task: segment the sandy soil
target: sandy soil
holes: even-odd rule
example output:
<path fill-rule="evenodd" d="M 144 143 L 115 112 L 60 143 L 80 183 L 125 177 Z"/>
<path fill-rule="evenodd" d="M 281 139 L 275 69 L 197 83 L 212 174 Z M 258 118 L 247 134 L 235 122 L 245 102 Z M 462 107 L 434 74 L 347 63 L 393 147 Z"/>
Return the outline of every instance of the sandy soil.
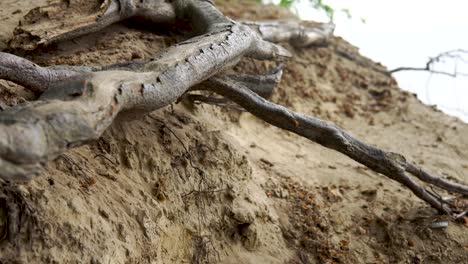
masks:
<path fill-rule="evenodd" d="M 468 263 L 468 220 L 452 222 L 444 229 L 430 229 L 430 224 L 441 217 L 399 184 L 373 172 L 340 154 L 259 121 L 248 113 L 207 105 L 177 104 L 131 122 L 113 124 L 99 141 L 70 151 L 49 164 L 45 173 L 27 185 L 16 187 L 2 185 L 0 195 L 0 263 L 392 263 Z M 340 38 L 334 38 L 327 47 L 296 50 L 284 44 L 295 55 L 287 64 L 283 79 L 271 100 L 296 110 L 336 123 L 358 137 L 385 149 L 401 153 L 433 172 L 455 181 L 468 183 L 468 125 L 421 103 L 415 96 L 399 89 L 396 81 L 364 65 L 382 66 L 360 56 L 357 49 Z M 174 42 L 174 36 L 157 33 L 133 22 L 115 24 L 100 32 L 31 52 L 8 50 L 43 64 L 100 65 L 147 57 Z M 23 1 L 3 0 L 0 9 L 0 50 L 7 49 L 7 42 L 18 22 L 30 9 L 53 1 Z M 287 11 L 270 6 L 266 7 L 244 1 L 217 1 L 224 12 L 234 18 L 262 19 L 291 17 Z M 0 106 L 7 107 L 30 99 L 34 96 L 15 84 L 0 81 Z M 238 72 L 265 72 L 272 63 L 245 59 L 233 69 Z M 22 211 L 16 234 L 4 233 L 8 211 L 13 209 Z M 13 197 L 17 208 L 6 208 L 5 201 Z M 351 60 L 339 55 L 343 50 L 358 59 Z"/>

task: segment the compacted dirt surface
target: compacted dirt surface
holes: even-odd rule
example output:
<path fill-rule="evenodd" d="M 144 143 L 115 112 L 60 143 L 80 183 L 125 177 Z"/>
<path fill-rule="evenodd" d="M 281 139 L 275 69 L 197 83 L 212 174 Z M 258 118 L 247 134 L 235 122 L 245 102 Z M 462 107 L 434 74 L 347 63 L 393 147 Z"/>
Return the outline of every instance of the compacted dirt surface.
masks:
<path fill-rule="evenodd" d="M 401 185 L 368 169 L 340 154 L 262 122 L 233 106 L 216 106 L 184 101 L 130 121 L 114 123 L 98 141 L 69 151 L 47 165 L 46 172 L 26 185 L 0 187 L 0 263 L 468 263 L 468 218 L 455 221 L 439 215 Z M 335 123 L 359 138 L 385 149 L 400 153 L 432 172 L 454 181 L 468 183 L 468 125 L 421 103 L 415 96 L 400 89 L 394 79 L 378 72 L 386 68 L 359 55 L 358 50 L 341 38 L 333 38 L 327 46 L 296 49 L 284 44 L 294 55 L 286 64 L 282 80 L 271 100 L 297 111 Z M 32 9 L 58 0 L 20 1 L 2 0 L 0 11 L 0 49 L 26 57 L 41 65 L 67 64 L 72 65 L 102 65 L 146 58 L 177 41 L 178 35 L 158 25 L 144 26 L 141 21 L 129 21 L 113 25 L 97 33 L 27 52 L 7 48 L 18 21 Z M 216 1 L 223 12 L 233 18 L 256 19 L 272 19 L 293 17 L 286 10 L 271 6 L 262 6 L 251 1 Z M 34 99 L 34 95 L 21 87 L 5 81 L 0 81 L 0 109 Z M 233 70 L 246 73 L 264 73 L 275 64 L 244 58 Z M 438 221 L 449 221 L 448 228 L 432 228 L 431 224 Z M 16 223 L 8 223 L 8 213 L 20 212 Z M 70 9 L 80 5 L 80 1 L 70 0 Z M 14 235 L 5 226 L 14 224 Z M 16 206 L 5 206 L 13 199 Z M 444 192 L 434 189 L 439 195 L 446 196 Z"/>

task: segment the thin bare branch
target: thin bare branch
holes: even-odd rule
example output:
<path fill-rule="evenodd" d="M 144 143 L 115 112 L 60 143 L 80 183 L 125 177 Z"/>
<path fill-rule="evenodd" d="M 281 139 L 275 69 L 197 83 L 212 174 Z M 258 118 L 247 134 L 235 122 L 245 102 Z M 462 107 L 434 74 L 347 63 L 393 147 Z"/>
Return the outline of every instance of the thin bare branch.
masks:
<path fill-rule="evenodd" d="M 425 67 L 399 67 L 388 71 L 389 75 L 397 72 L 406 71 L 424 71 L 436 74 L 445 75 L 451 77 L 456 77 L 461 76 L 468 77 L 468 73 L 463 72 L 459 72 L 455 66 L 454 72 L 435 70 L 433 65 L 446 59 L 452 59 L 456 62 L 460 61 L 464 63 L 468 63 L 468 60 L 462 55 L 468 56 L 468 50 L 458 49 L 454 50 L 446 51 L 441 53 L 434 57 L 429 58 L 429 59 L 426 63 Z"/>
<path fill-rule="evenodd" d="M 455 192 L 463 194 L 468 195 L 468 186 L 451 182 L 448 181 L 440 177 L 437 177 L 432 175 L 425 171 L 421 168 L 416 167 L 415 165 L 410 163 L 406 163 L 406 171 L 419 178 L 420 180 L 434 185 L 449 191 Z"/>

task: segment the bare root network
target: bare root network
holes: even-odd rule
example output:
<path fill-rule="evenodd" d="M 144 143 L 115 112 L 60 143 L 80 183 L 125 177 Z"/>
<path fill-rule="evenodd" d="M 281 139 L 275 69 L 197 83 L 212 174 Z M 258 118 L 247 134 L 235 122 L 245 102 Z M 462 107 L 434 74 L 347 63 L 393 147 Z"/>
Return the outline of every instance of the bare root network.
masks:
<path fill-rule="evenodd" d="M 30 50 L 100 30 L 113 23 L 136 16 L 149 23 L 186 23 L 197 35 L 174 45 L 144 61 L 133 61 L 123 64 L 95 67 L 91 65 L 42 67 L 20 57 L 7 53 L 0 53 L 0 78 L 20 84 L 40 95 L 38 100 L 22 104 L 0 112 L 0 178 L 6 181 L 19 182 L 28 181 L 39 175 L 44 165 L 70 149 L 99 138 L 118 115 L 135 114 L 141 115 L 167 106 L 193 90 L 209 90 L 237 103 L 242 108 L 270 124 L 292 132 L 343 154 L 375 171 L 403 184 L 417 196 L 441 212 L 459 216 L 463 211 L 422 186 L 409 175 L 414 176 L 429 185 L 433 185 L 451 192 L 468 195 L 468 186 L 450 182 L 417 167 L 402 155 L 382 150 L 359 140 L 335 125 L 316 118 L 297 113 L 267 100 L 280 80 L 282 74 L 281 65 L 264 75 L 248 75 L 232 76 L 226 75 L 225 70 L 238 63 L 241 58 L 248 57 L 263 60 L 285 61 L 291 54 L 284 48 L 275 43 L 288 41 L 297 48 L 326 43 L 333 33 L 333 24 L 320 25 L 295 21 L 235 21 L 223 15 L 210 0 L 177 0 L 173 1 L 153 0 L 107 0 L 85 7 L 80 14 L 69 14 L 69 6 L 66 1 L 32 10 L 17 29 L 10 45 L 14 48 Z M 191 99 L 219 104 L 227 101 L 189 93 Z M 73 15 L 67 22 L 62 18 L 68 15 Z"/>

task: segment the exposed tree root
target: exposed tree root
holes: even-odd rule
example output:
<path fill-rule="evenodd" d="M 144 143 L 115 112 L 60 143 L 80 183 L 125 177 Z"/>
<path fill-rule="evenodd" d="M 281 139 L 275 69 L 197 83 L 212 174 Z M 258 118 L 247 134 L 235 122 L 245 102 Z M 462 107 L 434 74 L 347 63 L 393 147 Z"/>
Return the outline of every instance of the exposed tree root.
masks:
<path fill-rule="evenodd" d="M 257 117 L 273 125 L 295 133 L 311 140 L 321 145 L 335 150 L 370 168 L 375 171 L 403 184 L 410 189 L 417 196 L 428 203 L 435 208 L 442 212 L 450 214 L 454 213 L 449 204 L 440 198 L 429 192 L 407 175 L 405 171 L 414 175 L 423 181 L 437 186 L 446 190 L 463 194 L 468 194 L 468 186 L 458 184 L 449 182 L 439 177 L 436 177 L 416 168 L 414 165 L 407 161 L 405 157 L 399 154 L 391 152 L 387 152 L 363 142 L 355 138 L 335 125 L 316 118 L 297 113 L 279 105 L 273 103 L 266 100 L 232 79 L 225 77 L 223 78 L 213 78 L 204 83 L 199 89 L 204 88 L 217 93 L 232 100 Z"/>
<path fill-rule="evenodd" d="M 19 48 L 27 50 L 32 50 L 41 45 L 49 45 L 56 42 L 69 39 L 89 33 L 95 32 L 119 21 L 136 16 L 145 18 L 151 21 L 160 23 L 173 22 L 176 17 L 174 6 L 167 1 L 161 0 L 144 0 L 140 1 L 126 0 L 61 0 L 57 2 L 47 6 L 32 9 L 23 19 L 15 30 L 15 36 L 10 42 L 10 46 L 14 48 Z"/>
<path fill-rule="evenodd" d="M 264 22 L 237 22 L 223 16 L 210 1 L 196 0 L 179 0 L 173 1 L 151 0 L 142 1 L 122 0 L 97 1 L 98 5 L 92 5 L 80 16 L 70 19 L 68 28 L 61 23 L 58 15 L 69 6 L 65 3 L 76 4 L 83 0 L 64 1 L 61 5 L 40 8 L 29 13 L 11 43 L 13 47 L 29 49 L 96 31 L 112 23 L 131 17 L 141 17 L 151 22 L 171 23 L 176 20 L 187 21 L 198 35 L 171 47 L 153 56 L 150 60 L 112 65 L 105 67 L 73 67 L 69 66 L 41 67 L 22 58 L 6 53 L 0 53 L 0 78 L 21 84 L 42 95 L 39 100 L 10 108 L 0 113 L 0 178 L 9 181 L 27 181 L 38 175 L 46 162 L 57 157 L 69 149 L 99 138 L 118 115 L 140 115 L 169 105 L 189 91 L 203 89 L 213 91 L 235 102 L 248 111 L 270 124 L 294 132 L 326 147 L 340 152 L 375 171 L 401 183 L 412 190 L 414 194 L 440 211 L 449 214 L 460 214 L 459 210 L 433 193 L 426 190 L 406 174 L 407 172 L 428 183 L 453 192 L 468 194 L 468 186 L 449 182 L 419 169 L 399 154 L 384 151 L 360 141 L 336 126 L 315 118 L 296 113 L 266 100 L 281 77 L 281 65 L 265 76 L 227 76 L 222 74 L 225 69 L 234 65 L 243 57 L 281 61 L 292 55 L 287 50 L 271 42 L 290 41 L 296 48 L 325 42 L 333 32 L 333 25 L 303 25 L 297 22 L 286 21 Z M 46 30 L 36 30 L 36 23 L 46 23 Z M 53 19 L 40 22 L 44 14 Z"/>
<path fill-rule="evenodd" d="M 331 23 L 321 25 L 313 22 L 303 23 L 292 20 L 280 20 L 278 21 L 242 21 L 240 22 L 255 29 L 264 40 L 277 43 L 282 42 L 289 42 L 293 47 L 301 48 L 309 46 L 313 44 L 314 45 L 326 44 L 328 39 L 332 34 L 335 28 L 335 25 Z"/>

